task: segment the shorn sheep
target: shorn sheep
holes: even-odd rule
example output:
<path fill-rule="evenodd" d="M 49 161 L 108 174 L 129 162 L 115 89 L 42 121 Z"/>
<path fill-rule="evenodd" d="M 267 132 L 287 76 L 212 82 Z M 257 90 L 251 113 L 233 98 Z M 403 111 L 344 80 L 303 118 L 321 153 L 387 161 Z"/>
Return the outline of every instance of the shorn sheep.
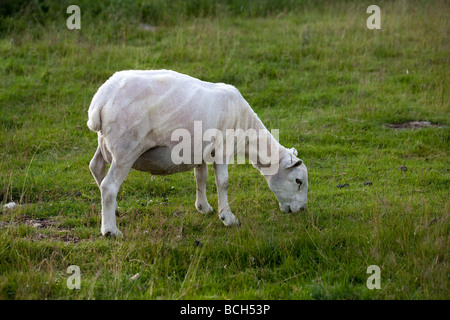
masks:
<path fill-rule="evenodd" d="M 297 212 L 305 208 L 307 201 L 308 180 L 306 167 L 297 156 L 297 150 L 283 147 L 267 129 L 237 89 L 231 85 L 207 82 L 169 70 L 130 70 L 117 72 L 100 87 L 94 96 L 89 108 L 87 127 L 98 134 L 98 147 L 89 167 L 101 191 L 102 214 L 101 233 L 106 236 L 122 235 L 116 224 L 117 192 L 131 168 L 157 175 L 165 175 L 194 169 L 194 173 L 197 186 L 195 206 L 203 214 L 214 212 L 206 198 L 206 186 L 209 162 L 213 164 L 218 195 L 218 215 L 225 225 L 230 226 L 238 223 L 229 206 L 227 197 L 228 165 L 234 161 L 240 150 L 244 150 L 243 154 L 264 176 L 270 188 L 275 195 L 283 212 Z M 107 173 L 107 162 L 110 166 Z"/>

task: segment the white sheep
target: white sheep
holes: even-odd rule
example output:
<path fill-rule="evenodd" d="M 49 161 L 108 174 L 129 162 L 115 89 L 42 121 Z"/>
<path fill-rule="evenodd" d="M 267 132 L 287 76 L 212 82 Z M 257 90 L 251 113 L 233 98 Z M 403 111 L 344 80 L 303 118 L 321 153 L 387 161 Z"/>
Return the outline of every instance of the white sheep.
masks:
<path fill-rule="evenodd" d="M 236 151 L 245 146 L 245 155 L 256 168 L 262 173 L 279 202 L 280 208 L 283 212 L 297 212 L 305 208 L 307 200 L 308 179 L 306 167 L 298 157 L 296 149 L 286 149 L 277 142 L 235 87 L 221 83 L 209 83 L 177 72 L 165 70 L 142 71 L 138 70 L 118 71 L 101 86 L 94 96 L 88 111 L 89 118 L 87 125 L 93 131 L 98 133 L 98 147 L 89 167 L 101 191 L 102 205 L 102 220 L 101 231 L 103 235 L 122 235 L 116 225 L 115 213 L 117 209 L 116 196 L 121 185 L 131 168 L 158 175 L 162 175 L 194 169 L 194 173 L 197 185 L 195 206 L 201 213 L 209 213 L 213 210 L 206 198 L 206 185 L 208 170 L 206 158 L 213 162 L 218 193 L 218 210 L 220 218 L 227 227 L 239 223 L 231 211 L 227 200 L 228 164 L 232 162 Z M 182 148 L 185 153 L 187 147 L 192 147 L 193 152 L 186 158 L 184 153 L 184 161 L 175 161 L 175 157 Z M 245 133 L 228 139 L 230 130 Z M 179 140 L 183 135 L 174 134 L 177 132 L 188 133 L 187 139 Z M 232 148 L 219 152 L 232 141 Z M 106 168 L 107 163 L 112 164 L 106 175 Z M 264 155 L 262 150 L 266 148 L 271 151 Z M 207 141 L 203 140 L 209 131 Z"/>

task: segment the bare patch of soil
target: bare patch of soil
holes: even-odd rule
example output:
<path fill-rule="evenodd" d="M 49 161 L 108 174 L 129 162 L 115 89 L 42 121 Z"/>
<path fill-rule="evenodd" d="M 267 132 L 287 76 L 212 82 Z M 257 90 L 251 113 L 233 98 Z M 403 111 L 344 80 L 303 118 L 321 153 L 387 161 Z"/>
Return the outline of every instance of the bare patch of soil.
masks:
<path fill-rule="evenodd" d="M 55 219 L 45 218 L 32 218 L 26 215 L 18 217 L 15 221 L 10 222 L 4 221 L 0 221 L 0 229 L 4 228 L 13 227 L 20 225 L 25 225 L 30 226 L 40 231 L 31 235 L 30 239 L 34 241 L 45 240 L 53 240 L 73 243 L 77 243 L 81 240 L 78 237 L 74 236 L 70 229 L 66 229 L 61 227 Z M 51 230 L 50 232 L 42 230 Z"/>
<path fill-rule="evenodd" d="M 408 122 L 400 123 L 396 123 L 388 125 L 389 128 L 398 129 L 396 130 L 405 129 L 411 129 L 415 130 L 423 128 L 432 127 L 442 127 L 442 126 L 438 124 L 434 124 L 429 121 L 410 121 Z"/>

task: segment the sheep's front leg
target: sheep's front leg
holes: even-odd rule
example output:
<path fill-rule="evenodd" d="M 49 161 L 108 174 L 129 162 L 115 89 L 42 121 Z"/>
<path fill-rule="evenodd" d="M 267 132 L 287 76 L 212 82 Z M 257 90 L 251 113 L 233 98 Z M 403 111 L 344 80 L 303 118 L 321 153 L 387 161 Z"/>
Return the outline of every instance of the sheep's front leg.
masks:
<path fill-rule="evenodd" d="M 226 226 L 230 226 L 234 224 L 238 224 L 239 222 L 238 220 L 232 213 L 229 206 L 227 196 L 228 174 L 228 164 L 214 164 L 215 175 L 215 179 L 217 188 L 218 195 L 219 217 L 223 222 Z"/>
<path fill-rule="evenodd" d="M 199 212 L 206 214 L 208 213 L 212 213 L 213 209 L 210 205 L 207 200 L 206 193 L 207 180 L 208 174 L 208 165 L 204 162 L 198 167 L 194 168 L 194 173 L 196 181 L 196 197 L 195 206 Z"/>

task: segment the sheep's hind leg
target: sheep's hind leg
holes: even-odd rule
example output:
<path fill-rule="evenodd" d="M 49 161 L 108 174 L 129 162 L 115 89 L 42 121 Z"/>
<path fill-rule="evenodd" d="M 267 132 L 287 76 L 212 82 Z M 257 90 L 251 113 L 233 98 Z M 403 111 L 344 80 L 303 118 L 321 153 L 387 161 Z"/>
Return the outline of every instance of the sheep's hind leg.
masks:
<path fill-rule="evenodd" d="M 100 186 L 106 175 L 107 162 L 106 161 L 103 156 L 100 146 L 101 141 L 99 138 L 99 145 L 92 159 L 89 164 L 89 168 L 100 190 L 101 190 Z M 118 217 L 118 207 L 116 202 L 115 211 L 115 213 Z"/>
<path fill-rule="evenodd" d="M 117 227 L 115 214 L 117 194 L 121 185 L 129 172 L 132 164 L 125 164 L 119 165 L 113 162 L 106 176 L 103 180 L 100 187 L 102 200 L 102 214 L 101 233 L 105 236 L 121 236 L 122 234 Z"/>
<path fill-rule="evenodd" d="M 106 174 L 106 167 L 107 163 L 104 159 L 100 149 L 100 147 L 98 147 L 92 159 L 89 164 L 89 168 L 99 188 Z"/>

